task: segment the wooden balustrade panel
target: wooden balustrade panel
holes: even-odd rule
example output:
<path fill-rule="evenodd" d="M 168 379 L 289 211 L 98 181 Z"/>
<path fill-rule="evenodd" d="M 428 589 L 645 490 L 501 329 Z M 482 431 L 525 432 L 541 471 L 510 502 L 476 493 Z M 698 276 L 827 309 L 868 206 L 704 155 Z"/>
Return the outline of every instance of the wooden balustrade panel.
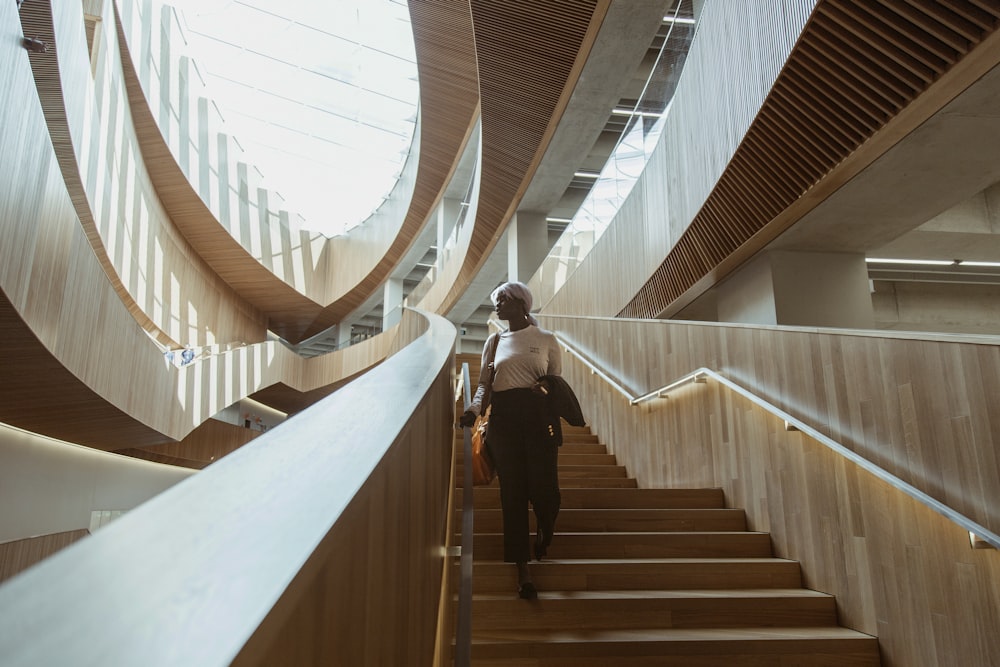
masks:
<path fill-rule="evenodd" d="M 39 3 L 23 6 L 18 14 L 26 32 L 40 35 L 53 44 L 49 52 L 29 56 L 37 88 L 32 97 L 40 100 L 62 176 L 76 213 L 95 254 L 122 298 L 144 328 L 173 346 L 261 342 L 266 336 L 266 318 L 219 277 L 198 255 L 195 249 L 180 235 L 167 215 L 144 161 L 127 106 L 127 97 L 113 31 L 103 31 L 96 47 L 98 68 L 93 75 L 85 35 L 80 28 L 84 21 L 80 3 Z"/>
<path fill-rule="evenodd" d="M 0 543 L 0 583 L 19 573 L 78 540 L 90 535 L 90 531 L 86 529 L 75 530 Z"/>
<path fill-rule="evenodd" d="M 120 453 L 139 458 L 194 468 L 201 468 L 230 454 L 262 434 L 262 431 L 256 430 L 209 418 L 180 441 L 150 446 L 139 449 L 116 450 Z"/>
<path fill-rule="evenodd" d="M 635 407 L 566 353 L 563 372 L 580 397 L 588 422 L 642 487 L 723 487 L 729 504 L 746 508 L 750 529 L 771 532 L 777 555 L 801 561 L 807 587 L 836 595 L 841 623 L 877 636 L 886 663 L 923 665 L 990 664 L 999 653 L 1000 558 L 995 550 L 971 550 L 966 531 L 797 432 L 785 432 L 783 423 L 738 395 L 711 383 L 689 385 L 657 400 Z M 1000 390 L 1000 350 L 994 338 L 925 339 L 860 332 L 549 316 L 542 315 L 542 326 L 558 331 L 601 366 L 620 376 L 633 395 L 648 392 L 702 366 L 715 370 L 996 532 L 1000 521 L 1000 464 L 995 407 Z"/>
<path fill-rule="evenodd" d="M 344 389 L 119 518 L 96 533 L 0 587 L 0 652 L 6 665 L 69 664 L 79 665 L 136 664 L 247 665 L 386 664 L 431 665 L 435 650 L 450 490 L 454 410 L 454 326 L 435 316 L 414 342 Z"/>

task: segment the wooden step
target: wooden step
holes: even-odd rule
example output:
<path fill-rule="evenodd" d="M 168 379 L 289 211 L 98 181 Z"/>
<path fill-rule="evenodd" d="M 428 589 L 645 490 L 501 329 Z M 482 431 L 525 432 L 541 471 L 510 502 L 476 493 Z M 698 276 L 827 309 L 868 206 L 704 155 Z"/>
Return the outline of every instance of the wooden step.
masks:
<path fill-rule="evenodd" d="M 562 493 L 569 489 L 638 489 L 637 481 L 633 478 L 625 477 L 589 477 L 561 476 L 559 485 Z M 456 488 L 461 489 L 464 478 L 464 468 L 457 468 Z M 477 491 L 481 488 L 499 490 L 499 485 L 496 480 L 490 486 L 482 487 L 475 487 Z M 499 495 L 497 501 L 499 504 Z"/>
<path fill-rule="evenodd" d="M 624 478 L 628 476 L 624 466 L 599 465 L 576 465 L 560 462 L 558 466 L 558 471 L 560 482 L 564 479 L 570 478 L 575 479 L 592 478 L 596 479 L 617 478 Z"/>
<path fill-rule="evenodd" d="M 569 466 L 597 466 L 620 467 L 624 470 L 624 466 L 618 466 L 614 455 L 604 453 L 598 454 L 590 454 L 576 451 L 575 446 L 572 451 L 560 452 L 558 459 L 558 463 L 560 467 Z"/>
<path fill-rule="evenodd" d="M 559 457 L 575 454 L 600 454 L 609 455 L 606 445 L 595 442 L 593 443 L 583 443 L 565 442 L 560 449 Z"/>
<path fill-rule="evenodd" d="M 874 667 L 880 664 L 877 639 L 839 626 L 834 597 L 802 588 L 800 564 L 773 556 L 769 534 L 749 531 L 744 511 L 726 508 L 722 489 L 639 489 L 636 481 L 588 428 L 564 426 L 564 443 L 558 458 L 562 502 L 555 537 L 544 560 L 529 564 L 539 598 L 528 601 L 517 597 L 517 568 L 502 561 L 503 544 L 499 484 L 463 491 L 460 478 L 457 494 L 472 493 L 475 507 L 473 545 L 472 664 L 486 667 L 718 667 Z M 464 439 L 456 436 L 455 453 L 460 472 Z M 534 515 L 528 510 L 529 525 L 534 532 Z"/>
<path fill-rule="evenodd" d="M 557 521 L 557 530 L 564 532 L 590 531 L 595 532 L 662 531 L 746 531 L 745 511 L 737 509 L 663 509 L 657 508 L 623 509 L 585 509 L 565 508 L 560 511 Z M 480 532 L 502 532 L 502 510 L 481 508 L 474 512 L 474 529 Z M 529 517 L 534 532 L 534 514 Z"/>
<path fill-rule="evenodd" d="M 575 448 L 593 448 L 603 453 L 609 453 L 606 445 L 601 443 L 597 436 L 577 435 L 563 435 L 563 443 L 559 449 L 560 454 L 564 452 L 570 451 Z M 464 441 L 464 433 L 462 429 L 456 429 L 455 434 L 454 443 L 456 451 L 461 452 L 462 448 L 460 446 Z"/>
<path fill-rule="evenodd" d="M 532 577 L 539 591 L 659 590 L 793 588 L 801 587 L 800 567 L 797 562 L 779 558 L 662 558 L 545 560 L 531 563 Z M 496 560 L 475 560 L 473 590 L 476 594 L 498 592 L 513 595 L 517 584 L 516 568 L 511 564 Z"/>
<path fill-rule="evenodd" d="M 519 630 L 497 630 L 475 634 L 472 646 L 473 665 L 480 667 L 518 666 L 553 667 L 613 667 L 619 665 L 631 667 L 705 667 L 710 666 L 743 667 L 786 666 L 807 667 L 874 667 L 880 664 L 876 638 L 848 629 L 834 626 L 818 628 L 785 627 L 763 628 L 650 629 L 584 631 L 569 630 L 562 632 Z"/>
<path fill-rule="evenodd" d="M 572 444 L 596 444 L 600 442 L 598 436 L 588 432 L 576 432 L 567 430 L 564 425 L 563 434 L 563 448 Z"/>
<path fill-rule="evenodd" d="M 741 531 L 729 532 L 637 532 L 565 533 L 557 530 L 555 537 L 548 550 L 548 558 L 555 559 L 702 558 L 751 557 L 767 557 L 772 555 L 770 536 L 766 533 Z M 501 559 L 503 555 L 503 533 L 481 533 L 477 528 L 474 535 L 474 558 L 484 560 Z"/>
<path fill-rule="evenodd" d="M 563 488 L 561 490 L 561 506 L 562 510 L 590 508 L 622 509 L 667 508 L 677 509 L 692 508 L 724 508 L 724 494 L 720 488 L 707 489 L 701 488 L 691 489 L 589 488 Z M 473 489 L 475 511 L 500 508 L 499 485 L 487 487 L 477 487 Z"/>
<path fill-rule="evenodd" d="M 619 478 L 627 478 L 627 472 L 624 466 L 618 466 L 602 464 L 593 465 L 564 463 L 561 459 L 558 465 L 558 471 L 560 482 L 564 479 L 578 479 L 592 478 L 596 479 Z M 460 462 L 456 468 L 457 479 L 461 480 L 464 473 L 464 465 Z"/>
<path fill-rule="evenodd" d="M 835 600 L 832 596 L 805 589 L 788 589 L 597 591 L 541 591 L 537 602 L 527 604 L 512 593 L 476 594 L 473 603 L 473 632 L 510 629 L 527 626 L 538 629 L 561 630 L 570 629 L 587 630 L 643 628 L 768 627 L 824 626 L 837 624 Z"/>
<path fill-rule="evenodd" d="M 560 476 L 560 489 L 581 488 L 589 489 L 608 488 L 638 488 L 635 478 L 623 477 L 566 477 Z"/>
<path fill-rule="evenodd" d="M 606 446 L 598 443 L 589 444 L 583 443 L 566 443 L 559 449 L 559 462 L 578 463 L 617 465 L 617 461 L 614 455 L 608 453 Z M 460 447 L 456 446 L 456 460 L 460 465 L 464 460 L 464 443 L 459 440 Z M 596 457 L 590 460 L 574 459 L 578 456 Z"/>

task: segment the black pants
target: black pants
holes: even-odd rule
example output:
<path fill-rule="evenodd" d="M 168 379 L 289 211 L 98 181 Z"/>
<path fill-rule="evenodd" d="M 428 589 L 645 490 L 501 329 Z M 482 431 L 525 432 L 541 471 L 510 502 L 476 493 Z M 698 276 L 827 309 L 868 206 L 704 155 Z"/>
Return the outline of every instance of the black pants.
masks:
<path fill-rule="evenodd" d="M 530 502 L 535 514 L 537 527 L 544 531 L 546 546 L 551 538 L 561 501 L 557 464 L 559 442 L 549 434 L 545 398 L 527 389 L 515 389 L 493 393 L 487 438 L 490 453 L 495 462 L 500 484 L 504 534 L 504 562 L 526 562 L 530 560 L 529 527 L 528 507 Z"/>

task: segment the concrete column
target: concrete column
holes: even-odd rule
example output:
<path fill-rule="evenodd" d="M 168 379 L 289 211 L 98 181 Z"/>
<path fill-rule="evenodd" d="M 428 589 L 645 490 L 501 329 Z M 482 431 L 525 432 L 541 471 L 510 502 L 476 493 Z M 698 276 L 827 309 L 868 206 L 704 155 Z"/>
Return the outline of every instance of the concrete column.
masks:
<path fill-rule="evenodd" d="M 386 283 L 384 289 L 382 327 L 383 332 L 387 330 L 399 322 L 401 317 L 403 298 L 403 283 L 402 279 L 396 278 L 390 278 Z"/>
<path fill-rule="evenodd" d="M 439 270 L 443 268 L 445 255 L 444 250 L 448 245 L 449 241 L 455 230 L 457 221 L 463 210 L 462 202 L 458 199 L 450 198 L 443 198 L 439 206 L 436 217 L 437 221 L 437 252 L 435 266 Z"/>
<path fill-rule="evenodd" d="M 772 251 L 758 257 L 719 286 L 717 303 L 720 321 L 779 325 L 874 329 L 874 317 L 865 257 L 860 253 L 835 253 L 792 251 Z"/>
<path fill-rule="evenodd" d="M 516 213 L 507 231 L 508 241 L 508 280 L 527 283 L 544 260 L 549 250 L 547 221 L 542 213 L 520 211 Z"/>
<path fill-rule="evenodd" d="M 351 324 L 348 322 L 340 322 L 337 326 L 337 344 L 338 350 L 349 346 L 351 337 Z"/>
<path fill-rule="evenodd" d="M 445 243 L 449 232 L 446 230 L 445 211 L 445 200 L 442 200 L 435 215 L 437 228 L 436 233 L 436 242 L 435 267 L 439 272 L 443 268 Z"/>
<path fill-rule="evenodd" d="M 705 3 L 705 0 L 693 0 L 692 4 L 694 17 L 696 20 L 700 17 L 703 7 Z"/>

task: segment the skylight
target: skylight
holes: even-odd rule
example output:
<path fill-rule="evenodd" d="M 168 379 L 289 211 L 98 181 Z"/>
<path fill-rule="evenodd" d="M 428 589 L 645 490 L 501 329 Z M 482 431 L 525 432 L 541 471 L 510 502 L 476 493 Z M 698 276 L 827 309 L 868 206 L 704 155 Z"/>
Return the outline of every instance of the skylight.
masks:
<path fill-rule="evenodd" d="M 357 225 L 376 210 L 394 186 L 411 147 L 419 93 L 412 32 L 405 0 L 210 0 L 173 0 L 192 52 L 231 131 L 265 179 L 264 185 L 284 196 L 287 208 L 303 217 L 302 227 L 333 237 Z"/>

